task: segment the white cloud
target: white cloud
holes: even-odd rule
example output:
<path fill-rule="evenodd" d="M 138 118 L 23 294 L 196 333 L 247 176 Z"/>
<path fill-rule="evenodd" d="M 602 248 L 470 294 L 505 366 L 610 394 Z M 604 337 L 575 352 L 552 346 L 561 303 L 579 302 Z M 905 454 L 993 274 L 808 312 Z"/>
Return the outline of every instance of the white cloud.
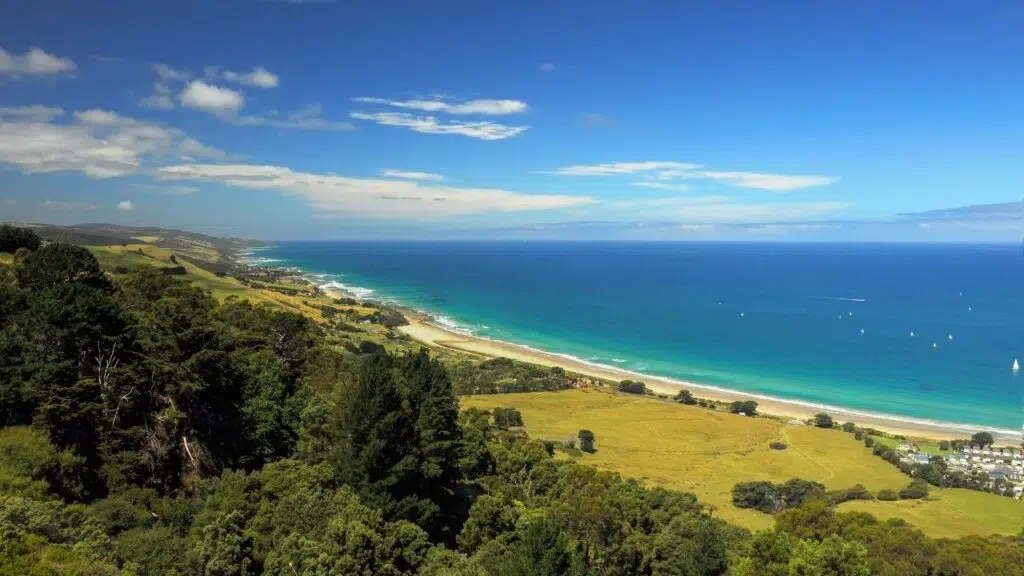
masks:
<path fill-rule="evenodd" d="M 414 171 L 405 171 L 390 169 L 385 169 L 381 171 L 381 175 L 385 177 L 411 180 L 432 181 L 441 181 L 445 178 L 439 174 Z"/>
<path fill-rule="evenodd" d="M 13 198 L 4 198 L 2 202 L 5 205 L 10 206 L 14 206 L 17 204 L 17 200 Z"/>
<path fill-rule="evenodd" d="M 440 99 L 426 100 L 422 99 L 400 100 L 393 100 L 371 97 L 356 97 L 354 101 L 364 103 L 385 105 L 399 108 L 430 112 L 438 112 L 459 115 L 505 115 L 521 113 L 526 111 L 528 107 L 525 101 L 508 99 L 486 99 L 472 100 L 461 103 L 449 103 Z"/>
<path fill-rule="evenodd" d="M 119 202 L 115 208 L 119 211 L 123 211 L 127 212 L 130 211 L 134 211 L 135 207 L 131 201 L 125 200 L 126 201 Z"/>
<path fill-rule="evenodd" d="M 828 230 L 841 228 L 840 224 L 812 223 L 784 224 L 774 223 L 748 227 L 744 230 L 749 234 L 760 235 L 784 235 L 793 232 L 802 232 Z"/>
<path fill-rule="evenodd" d="M 544 62 L 546 63 L 541 63 L 539 67 L 540 71 L 545 72 L 553 72 L 556 68 L 556 64 L 552 62 Z"/>
<path fill-rule="evenodd" d="M 529 126 L 511 126 L 487 121 L 475 122 L 456 122 L 442 123 L 432 116 L 417 116 L 405 113 L 374 113 L 352 112 L 351 117 L 355 119 L 372 121 L 382 125 L 408 128 L 417 132 L 433 134 L 456 134 L 486 140 L 500 140 L 516 136 L 527 130 Z"/>
<path fill-rule="evenodd" d="M 64 122 L 59 110 L 40 107 L 28 107 L 0 114 L 0 163 L 14 166 L 27 173 L 78 172 L 94 178 L 107 178 L 142 172 L 157 163 L 178 162 L 191 158 L 216 158 L 223 155 L 220 151 L 203 145 L 176 129 L 119 115 L 113 112 L 95 109 L 76 112 L 69 121 Z"/>
<path fill-rule="evenodd" d="M 541 173 L 569 176 L 606 176 L 628 174 L 642 174 L 645 180 L 631 185 L 665 189 L 673 189 L 666 186 L 660 186 L 650 182 L 670 182 L 676 180 L 685 180 L 698 179 L 718 181 L 737 187 L 765 190 L 775 192 L 786 192 L 799 189 L 822 186 L 837 182 L 839 178 L 835 177 L 734 171 L 716 171 L 704 170 L 701 165 L 668 161 L 648 161 L 644 162 L 621 162 L 587 165 L 573 165 Z M 680 190 L 686 188 L 674 188 Z"/>
<path fill-rule="evenodd" d="M 356 129 L 351 123 L 338 121 L 328 120 L 321 117 L 322 111 L 322 105 L 314 104 L 299 109 L 289 114 L 283 118 L 279 118 L 272 115 L 250 115 L 230 117 L 226 118 L 230 122 L 241 125 L 250 126 L 266 126 L 287 129 L 338 131 L 348 131 Z"/>
<path fill-rule="evenodd" d="M 498 189 L 460 188 L 448 186 L 427 185 L 414 181 L 347 177 L 339 175 L 297 172 L 285 167 L 238 164 L 185 164 L 160 168 L 157 173 L 159 177 L 169 180 L 211 181 L 234 187 L 256 190 L 274 190 L 307 198 L 314 210 L 328 215 L 402 219 L 431 219 L 487 212 L 509 212 L 553 210 L 592 203 L 593 199 L 587 196 L 545 195 L 526 194 Z"/>
<path fill-rule="evenodd" d="M 173 186 L 167 189 L 167 192 L 174 195 L 190 195 L 195 193 L 199 191 L 199 188 L 194 186 L 179 185 L 177 186 Z"/>
<path fill-rule="evenodd" d="M 186 70 L 181 70 L 173 68 L 164 64 L 153 64 L 153 70 L 160 79 L 169 82 L 181 82 L 183 83 L 189 81 L 193 76 L 191 72 Z"/>
<path fill-rule="evenodd" d="M 573 176 L 603 176 L 649 172 L 661 172 L 671 170 L 680 171 L 697 169 L 700 165 L 667 161 L 646 161 L 644 162 L 621 162 L 587 165 L 574 165 L 560 168 L 542 173 Z"/>
<path fill-rule="evenodd" d="M 230 89 L 217 86 L 198 80 L 191 80 L 179 95 L 179 100 L 183 106 L 197 109 L 216 114 L 234 114 L 244 106 L 244 99 L 241 93 Z"/>
<path fill-rule="evenodd" d="M 96 208 L 96 205 L 81 202 L 63 201 L 57 201 L 45 200 L 39 205 L 43 208 L 57 210 L 92 210 Z"/>
<path fill-rule="evenodd" d="M 170 88 L 165 84 L 161 82 L 155 82 L 153 88 L 153 94 L 139 101 L 138 105 L 142 107 L 154 109 L 161 109 L 165 110 L 174 108 L 174 103 L 171 94 Z"/>
<path fill-rule="evenodd" d="M 785 192 L 805 188 L 823 186 L 837 182 L 840 178 L 820 176 L 797 176 L 767 173 L 702 171 L 696 173 L 695 178 L 702 178 L 723 181 L 734 186 L 746 188 L 761 189 L 776 192 Z"/>
<path fill-rule="evenodd" d="M 262 88 L 273 88 L 279 86 L 279 77 L 275 74 L 270 72 L 262 67 L 258 67 L 247 73 L 240 73 L 229 71 L 224 71 L 222 75 L 224 80 L 237 83 L 244 85 Z"/>
<path fill-rule="evenodd" d="M 55 107 L 48 107 L 36 105 L 31 106 L 17 107 L 0 107 L 0 121 L 9 119 L 33 122 L 46 122 L 51 120 L 64 114 L 63 108 Z"/>
<path fill-rule="evenodd" d="M 56 75 L 72 72 L 77 67 L 72 60 L 50 54 L 37 47 L 33 47 L 21 55 L 10 53 L 0 47 L 0 76 L 5 75 L 17 79 L 24 77 L 36 77 Z"/>
<path fill-rule="evenodd" d="M 632 186 L 674 191 L 685 191 L 689 189 L 689 186 L 682 184 L 672 184 L 663 182 L 651 181 L 639 181 L 630 183 Z"/>

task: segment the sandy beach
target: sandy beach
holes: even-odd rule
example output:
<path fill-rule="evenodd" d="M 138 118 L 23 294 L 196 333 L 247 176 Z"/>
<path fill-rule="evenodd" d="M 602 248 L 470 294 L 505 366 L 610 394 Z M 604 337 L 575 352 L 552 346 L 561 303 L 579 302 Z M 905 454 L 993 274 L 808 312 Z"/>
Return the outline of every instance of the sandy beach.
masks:
<path fill-rule="evenodd" d="M 636 374 L 593 365 L 518 345 L 452 332 L 432 323 L 430 317 L 420 313 L 405 311 L 411 325 L 399 328 L 411 337 L 426 344 L 480 355 L 486 357 L 502 357 L 545 366 L 560 367 L 568 371 L 595 378 L 616 381 L 627 379 L 642 379 L 648 388 L 656 393 L 674 395 L 680 390 L 687 389 L 699 397 L 728 402 L 739 400 L 756 400 L 760 413 L 778 417 L 805 420 L 824 410 L 820 408 L 782 400 L 727 391 L 690 382 L 684 382 L 656 376 Z M 870 427 L 893 434 L 911 437 L 947 440 L 969 437 L 974 430 L 964 428 L 963 432 L 944 426 L 877 416 L 838 409 L 829 409 L 828 413 L 839 422 L 852 421 L 863 427 Z M 1012 445 L 1018 443 L 1020 439 L 1000 438 L 1000 444 Z"/>

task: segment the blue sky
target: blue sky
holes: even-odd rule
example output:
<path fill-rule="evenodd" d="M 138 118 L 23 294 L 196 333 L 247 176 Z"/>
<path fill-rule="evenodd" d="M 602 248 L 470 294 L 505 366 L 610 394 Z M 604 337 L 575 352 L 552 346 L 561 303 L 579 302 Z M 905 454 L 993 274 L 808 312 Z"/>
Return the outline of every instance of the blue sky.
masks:
<path fill-rule="evenodd" d="M 274 239 L 391 238 L 588 238 L 1015 241 L 1023 231 L 1020 202 L 1024 194 L 1024 6 L 1017 2 L 908 1 L 808 2 L 787 1 L 621 2 L 414 2 L 233 0 L 166 2 L 8 0 L 0 15 L 0 220 L 66 223 L 98 221 L 165 226 Z"/>

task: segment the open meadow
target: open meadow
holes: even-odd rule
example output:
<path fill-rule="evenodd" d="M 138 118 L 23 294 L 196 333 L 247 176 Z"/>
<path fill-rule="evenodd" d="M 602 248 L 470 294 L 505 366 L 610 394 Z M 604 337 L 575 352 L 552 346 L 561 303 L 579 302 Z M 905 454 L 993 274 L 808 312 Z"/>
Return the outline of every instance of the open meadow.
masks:
<path fill-rule="evenodd" d="M 859 483 L 873 492 L 886 488 L 897 490 L 907 485 L 910 479 L 844 432 L 786 424 L 769 418 L 749 418 L 668 401 L 595 389 L 554 392 L 471 396 L 460 398 L 461 408 L 516 407 L 522 414 L 528 433 L 536 439 L 565 440 L 584 428 L 595 432 L 597 452 L 580 456 L 581 462 L 658 485 L 692 492 L 715 509 L 717 515 L 753 530 L 771 527 L 772 516 L 731 506 L 731 489 L 738 482 L 758 480 L 782 482 L 796 477 L 820 482 L 830 489 L 847 488 Z M 838 510 L 866 510 L 882 518 L 900 517 L 914 524 L 933 537 L 951 537 L 989 533 L 1018 534 L 1024 526 L 1024 503 L 1002 497 L 959 489 L 933 489 L 928 501 L 843 503 Z M 779 452 L 768 447 L 773 440 L 786 443 L 788 448 Z"/>

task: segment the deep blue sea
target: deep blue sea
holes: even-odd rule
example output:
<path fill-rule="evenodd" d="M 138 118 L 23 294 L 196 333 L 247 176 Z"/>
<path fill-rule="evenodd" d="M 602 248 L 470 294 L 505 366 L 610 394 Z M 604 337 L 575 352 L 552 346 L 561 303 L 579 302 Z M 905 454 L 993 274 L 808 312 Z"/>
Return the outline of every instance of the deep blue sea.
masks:
<path fill-rule="evenodd" d="M 614 367 L 752 393 L 862 411 L 998 428 L 1008 432 L 1022 429 L 1024 374 L 1010 371 L 1015 357 L 1024 362 L 1024 257 L 1019 246 L 838 244 L 497 242 L 320 242 L 280 244 L 258 255 L 340 283 L 355 292 L 427 311 L 478 335 L 521 344 Z"/>

